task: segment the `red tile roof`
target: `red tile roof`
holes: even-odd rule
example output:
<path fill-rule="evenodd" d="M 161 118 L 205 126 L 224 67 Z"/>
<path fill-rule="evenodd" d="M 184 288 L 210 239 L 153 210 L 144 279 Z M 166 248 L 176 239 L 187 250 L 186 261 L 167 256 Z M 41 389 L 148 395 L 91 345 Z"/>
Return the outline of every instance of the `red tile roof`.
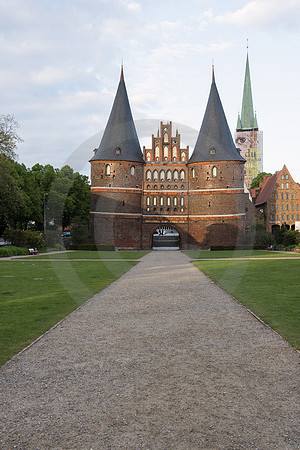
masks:
<path fill-rule="evenodd" d="M 278 178 L 281 172 L 282 171 L 279 171 L 267 179 L 267 180 L 261 190 L 255 202 L 255 206 L 261 205 L 267 201 L 269 197 L 272 192 Z"/>

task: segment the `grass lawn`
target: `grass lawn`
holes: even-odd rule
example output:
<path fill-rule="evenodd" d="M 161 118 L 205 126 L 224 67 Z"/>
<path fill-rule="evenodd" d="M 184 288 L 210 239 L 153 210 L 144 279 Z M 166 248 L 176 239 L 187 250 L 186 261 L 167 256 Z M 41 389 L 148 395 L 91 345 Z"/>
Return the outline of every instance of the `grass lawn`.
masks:
<path fill-rule="evenodd" d="M 52 254 L 46 255 L 40 255 L 29 257 L 32 259 L 36 258 L 49 259 L 130 259 L 134 260 L 139 259 L 146 255 L 149 251 L 87 251 L 82 250 L 78 251 L 73 251 L 69 252 L 63 251 L 59 253 Z"/>
<path fill-rule="evenodd" d="M 35 339 L 93 295 L 118 278 L 137 263 L 124 261 L 114 261 L 110 262 L 98 261 L 82 262 L 78 261 L 52 262 L 33 261 L 20 262 L 0 261 L 0 365 Z"/>
<path fill-rule="evenodd" d="M 278 252 L 262 250 L 230 250 L 208 251 L 194 251 L 183 251 L 183 253 L 193 259 L 200 259 L 223 258 L 234 258 L 253 257 L 257 257 L 261 258 L 268 257 L 274 258 L 283 257 L 300 257 L 300 253 L 290 253 Z"/>
<path fill-rule="evenodd" d="M 201 270 L 226 291 L 230 293 L 244 305 L 258 316 L 280 334 L 293 346 L 300 349 L 300 261 L 296 260 L 270 260 L 260 261 L 256 260 L 238 261 L 195 261 L 193 264 Z"/>

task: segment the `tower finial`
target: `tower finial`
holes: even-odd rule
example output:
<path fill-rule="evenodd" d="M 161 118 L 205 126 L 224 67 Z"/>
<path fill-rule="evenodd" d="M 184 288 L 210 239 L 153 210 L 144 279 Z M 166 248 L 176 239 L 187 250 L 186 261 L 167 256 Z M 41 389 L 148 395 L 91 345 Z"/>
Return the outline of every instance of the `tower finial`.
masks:
<path fill-rule="evenodd" d="M 247 39 L 247 52 L 248 54 L 249 45 L 249 41 L 247 37 L 246 41 Z"/>
<path fill-rule="evenodd" d="M 215 83 L 215 79 L 214 68 L 214 62 L 212 65 L 212 83 Z"/>
<path fill-rule="evenodd" d="M 122 58 L 121 67 L 120 81 L 123 81 L 124 79 L 123 64 L 123 60 Z"/>

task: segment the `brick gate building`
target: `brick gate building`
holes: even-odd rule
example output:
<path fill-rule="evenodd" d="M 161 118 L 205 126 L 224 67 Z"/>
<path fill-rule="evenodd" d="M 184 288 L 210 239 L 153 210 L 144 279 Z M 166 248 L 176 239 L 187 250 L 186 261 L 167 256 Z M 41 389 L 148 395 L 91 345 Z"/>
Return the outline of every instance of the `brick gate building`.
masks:
<path fill-rule="evenodd" d="M 127 95 L 122 68 L 120 81 L 110 116 L 98 149 L 94 149 L 94 155 L 91 159 L 91 190 L 92 194 L 91 231 L 95 244 L 112 244 L 119 248 L 148 249 L 152 247 L 153 236 L 156 231 L 166 229 L 179 235 L 180 248 L 208 248 L 212 245 L 234 245 L 243 243 L 248 219 L 248 214 L 252 215 L 252 204 L 244 190 L 244 167 L 245 161 L 235 146 L 226 119 L 213 75 L 209 97 L 203 121 L 194 150 L 189 159 L 189 148 L 181 148 L 180 135 L 177 130 L 173 135 L 172 122 L 161 123 L 156 138 L 153 134 L 151 148 L 141 150 L 134 124 Z"/>

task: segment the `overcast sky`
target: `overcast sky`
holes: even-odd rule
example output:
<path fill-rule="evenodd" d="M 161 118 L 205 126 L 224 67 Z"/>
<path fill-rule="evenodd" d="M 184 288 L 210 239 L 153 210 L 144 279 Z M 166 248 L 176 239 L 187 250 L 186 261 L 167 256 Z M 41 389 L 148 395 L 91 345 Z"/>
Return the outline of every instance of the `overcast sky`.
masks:
<path fill-rule="evenodd" d="M 230 128 L 234 132 L 238 113 L 241 107 L 246 55 L 246 39 L 249 38 L 249 54 L 254 106 L 257 112 L 259 128 L 264 131 L 264 170 L 274 173 L 286 163 L 296 181 L 300 182 L 300 142 L 298 135 L 300 116 L 300 47 L 300 0 L 184 0 L 0 0 L 0 42 L 1 56 L 0 79 L 0 113 L 14 115 L 20 124 L 19 133 L 25 141 L 18 149 L 19 161 L 31 166 L 37 162 L 60 167 L 67 162 L 72 164 L 72 155 L 76 155 L 76 169 L 86 174 L 89 170 L 86 160 L 91 157 L 93 148 L 78 153 L 77 148 L 87 141 L 105 127 L 119 81 L 120 63 L 124 60 L 125 80 L 135 120 L 147 119 L 170 120 L 182 124 L 182 131 L 188 127 L 200 130 L 211 82 L 211 65 L 214 60 L 217 85 Z M 193 133 L 189 133 L 186 143 L 193 147 Z M 140 126 L 141 144 L 147 142 Z"/>

